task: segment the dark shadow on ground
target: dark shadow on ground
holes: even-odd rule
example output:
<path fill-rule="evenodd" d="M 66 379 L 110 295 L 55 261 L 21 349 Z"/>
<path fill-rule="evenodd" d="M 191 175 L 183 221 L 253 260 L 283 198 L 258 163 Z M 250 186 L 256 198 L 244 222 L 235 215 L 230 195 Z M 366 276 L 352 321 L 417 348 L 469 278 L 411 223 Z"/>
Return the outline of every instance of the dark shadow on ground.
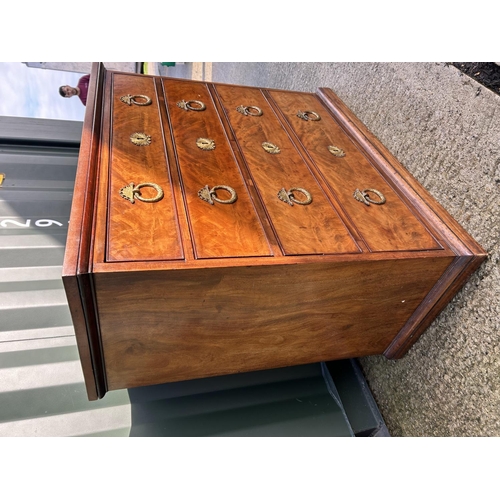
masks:
<path fill-rule="evenodd" d="M 463 73 L 477 81 L 479 83 L 495 93 L 495 94 L 500 95 L 500 66 L 493 62 L 455 62 L 450 63 Z"/>

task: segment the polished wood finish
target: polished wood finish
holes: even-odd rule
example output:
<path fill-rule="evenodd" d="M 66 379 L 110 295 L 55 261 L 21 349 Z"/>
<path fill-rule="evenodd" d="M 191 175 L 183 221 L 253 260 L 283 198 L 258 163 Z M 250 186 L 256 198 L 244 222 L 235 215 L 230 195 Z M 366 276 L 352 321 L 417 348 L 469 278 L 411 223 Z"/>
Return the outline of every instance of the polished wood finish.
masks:
<path fill-rule="evenodd" d="M 423 303 L 418 307 L 408 322 L 383 354 L 389 358 L 402 358 L 423 332 L 446 306 L 471 275 L 487 257 L 487 253 L 451 216 L 399 162 L 390 152 L 329 88 L 319 88 L 317 95 L 345 132 L 357 145 L 389 183 L 402 194 L 408 204 L 425 222 L 428 229 L 442 246 L 453 251 L 457 257 Z"/>
<path fill-rule="evenodd" d="M 269 94 L 276 102 L 301 142 L 306 148 L 318 169 L 358 230 L 371 251 L 419 250 L 424 249 L 440 249 L 440 245 L 434 240 L 425 227 L 411 212 L 399 195 L 391 188 L 381 175 L 370 163 L 363 153 L 332 118 L 315 95 L 274 91 Z M 354 199 L 353 194 L 356 189 L 362 190 L 368 188 L 378 189 L 388 199 L 385 204 L 367 206 Z M 313 110 L 322 118 L 318 121 L 306 121 L 296 116 L 299 110 Z M 329 152 L 327 145 L 337 146 L 345 152 L 345 157 L 336 157 Z"/>
<path fill-rule="evenodd" d="M 73 321 L 76 339 L 89 401 L 104 396 L 106 390 L 100 354 L 99 338 L 93 320 L 96 316 L 95 310 L 88 308 L 92 292 L 83 284 L 89 272 L 90 256 L 97 176 L 98 159 L 100 147 L 100 123 L 102 115 L 103 99 L 104 69 L 102 65 L 93 64 L 81 141 L 76 177 L 62 272 L 63 283 Z"/>
<path fill-rule="evenodd" d="M 302 159 L 293 143 L 259 89 L 240 87 L 216 86 L 217 90 L 236 139 L 250 171 L 253 182 L 257 189 L 280 242 L 285 255 L 348 253 L 360 251 L 348 231 L 307 166 Z M 296 204 L 291 206 L 279 199 L 277 193 L 282 188 L 289 189 L 293 187 L 302 187 L 312 195 L 313 203 L 303 206 Z M 246 116 L 237 111 L 239 105 L 255 106 L 262 110 L 262 116 Z M 265 142 L 271 142 L 280 148 L 280 154 L 270 154 L 261 146 Z"/>
<path fill-rule="evenodd" d="M 317 94 L 198 82 L 106 71 L 102 65 L 94 64 L 81 148 L 63 275 L 74 323 L 89 399 L 101 398 L 109 390 L 382 353 L 391 358 L 402 357 L 486 257 L 484 250 L 452 219 L 329 89 L 319 89 Z M 164 188 L 165 197 L 157 203 L 129 202 L 119 196 L 119 189 L 129 183 L 155 182 Z M 203 186 L 230 185 L 239 195 L 235 204 L 208 204 L 197 195 Z M 312 194 L 312 204 L 288 206 L 276 194 L 282 188 L 303 187 Z M 387 204 L 369 207 L 353 199 L 353 191 L 370 187 L 384 192 Z M 118 99 L 125 94 L 145 94 L 153 98 L 150 106 L 128 106 Z M 149 146 L 134 146 L 128 139 L 133 132 L 144 132 L 153 138 Z M 176 104 L 182 100 L 204 101 L 205 111 L 185 111 Z M 257 106 L 263 110 L 262 117 L 245 116 L 235 110 L 238 105 Z M 298 110 L 313 110 L 322 116 L 319 122 L 304 121 L 296 116 Z M 215 149 L 205 152 L 195 144 L 201 136 L 215 141 Z M 264 140 L 279 145 L 281 153 L 273 156 L 262 149 Z M 333 157 L 326 148 L 330 143 L 345 150 L 345 158 Z M 222 199 L 228 194 L 221 190 L 216 193 Z"/>
<path fill-rule="evenodd" d="M 165 79 L 164 86 L 178 161 L 181 181 L 197 258 L 252 256 L 270 256 L 271 252 L 263 229 L 251 200 L 227 137 L 209 93 L 205 85 L 192 81 L 174 82 Z M 239 197 L 234 204 L 208 203 L 200 199 L 197 192 L 207 184 L 210 188 L 223 184 L 234 189 Z M 178 107 L 176 103 L 183 100 L 195 100 L 203 102 L 207 108 L 203 111 L 187 111 Z M 206 138 L 215 141 L 215 150 L 209 151 L 200 149 L 196 143 L 199 138 Z M 220 189 L 216 195 L 222 199 L 229 199 L 228 193 Z"/>
<path fill-rule="evenodd" d="M 126 75 L 117 74 L 113 76 L 112 89 L 112 122 L 109 191 L 109 205 L 107 243 L 107 261 L 139 260 L 167 260 L 184 259 L 180 238 L 169 171 L 164 148 L 163 131 L 160 122 L 158 102 L 154 81 L 146 77 L 137 77 L 132 80 Z M 164 193 L 163 199 L 156 203 L 130 202 L 119 196 L 120 189 L 130 184 L 153 183 L 159 185 Z M 128 95 L 145 95 L 151 98 L 153 103 L 147 106 L 128 105 L 120 101 L 120 97 Z M 151 144 L 143 146 L 134 145 L 130 138 L 133 133 L 144 133 L 151 137 Z M 150 187 L 141 188 L 141 195 L 149 199 L 157 193 Z"/>
<path fill-rule="evenodd" d="M 407 205 L 412 207 L 414 212 L 425 224 L 436 240 L 441 242 L 442 246 L 451 248 L 458 255 L 464 254 L 476 256 L 479 260 L 483 261 L 487 255 L 485 251 L 451 216 L 399 162 L 381 142 L 367 128 L 329 88 L 319 88 L 317 94 L 322 102 L 345 132 L 356 144 L 389 184 L 404 198 Z"/>
<path fill-rule="evenodd" d="M 233 267 L 134 273 L 101 273 L 96 276 L 96 288 L 109 389 L 115 389 L 196 378 L 380 353 L 384 351 L 415 309 L 454 259 L 437 257 L 426 260 L 409 259 L 373 262 L 338 263 L 326 265 L 320 262 L 301 265 L 268 266 L 264 271 L 258 266 Z M 127 313 L 116 314 L 117 309 Z"/>

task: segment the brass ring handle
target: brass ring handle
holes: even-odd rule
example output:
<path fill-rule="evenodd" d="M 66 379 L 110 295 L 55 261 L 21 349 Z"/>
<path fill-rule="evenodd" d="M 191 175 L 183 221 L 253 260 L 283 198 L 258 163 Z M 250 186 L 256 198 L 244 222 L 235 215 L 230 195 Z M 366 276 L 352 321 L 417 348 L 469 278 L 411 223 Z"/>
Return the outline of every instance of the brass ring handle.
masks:
<path fill-rule="evenodd" d="M 162 188 L 158 185 L 154 183 L 142 183 L 135 185 L 131 182 L 130 184 L 120 189 L 120 196 L 134 204 L 136 199 L 143 202 L 149 203 L 153 203 L 159 201 L 163 198 L 164 194 Z M 156 190 L 157 194 L 152 198 L 146 198 L 142 196 L 140 190 L 144 187 L 150 187 Z"/>
<path fill-rule="evenodd" d="M 145 95 L 134 95 L 128 94 L 128 95 L 120 97 L 120 100 L 126 104 L 130 106 L 133 104 L 135 105 L 142 106 L 146 106 L 151 104 L 152 102 L 151 98 Z M 146 100 L 143 102 L 137 101 L 137 98 Z"/>
<path fill-rule="evenodd" d="M 298 117 L 306 121 L 318 121 L 321 119 L 319 115 L 315 112 L 310 110 L 304 111 L 299 110 L 297 114 Z"/>
<path fill-rule="evenodd" d="M 313 202 L 312 195 L 306 190 L 302 188 L 298 187 L 292 187 L 287 191 L 282 187 L 278 193 L 278 198 L 282 201 L 289 204 L 291 206 L 295 204 L 304 205 L 308 205 Z M 306 196 L 305 200 L 296 199 L 293 193 L 295 191 L 299 192 Z"/>
<path fill-rule="evenodd" d="M 356 200 L 362 202 L 368 206 L 371 204 L 381 205 L 385 203 L 386 199 L 384 195 L 379 191 L 375 189 L 369 188 L 362 191 L 356 189 L 353 195 Z M 369 197 L 368 192 L 372 192 L 378 196 L 380 200 L 377 201 Z"/>
<path fill-rule="evenodd" d="M 206 105 L 201 101 L 196 100 L 192 100 L 184 101 L 186 100 L 182 100 L 176 103 L 178 107 L 187 111 L 189 110 L 194 111 L 202 111 L 206 109 Z M 196 106 L 191 105 L 196 103 Z"/>
<path fill-rule="evenodd" d="M 215 201 L 222 204 L 230 204 L 234 203 L 237 199 L 237 194 L 235 190 L 229 186 L 223 185 L 217 185 L 210 189 L 208 185 L 207 185 L 198 191 L 198 195 L 202 200 L 207 202 L 213 205 Z M 225 200 L 219 199 L 216 195 L 216 191 L 220 189 L 225 190 L 229 192 L 231 196 L 229 199 Z"/>
<path fill-rule="evenodd" d="M 241 105 L 236 108 L 237 111 L 246 116 L 255 116 L 253 117 L 262 116 L 263 112 L 259 107 L 255 106 L 245 106 Z"/>

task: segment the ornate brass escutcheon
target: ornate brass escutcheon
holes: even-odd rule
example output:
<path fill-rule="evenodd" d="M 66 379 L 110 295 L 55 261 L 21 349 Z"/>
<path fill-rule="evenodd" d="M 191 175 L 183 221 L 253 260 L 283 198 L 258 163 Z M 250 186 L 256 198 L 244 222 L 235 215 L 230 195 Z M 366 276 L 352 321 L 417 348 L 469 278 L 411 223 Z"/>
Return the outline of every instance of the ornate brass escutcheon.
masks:
<path fill-rule="evenodd" d="M 278 154 L 281 152 L 280 148 L 276 145 L 272 143 L 268 142 L 263 142 L 262 145 L 263 149 L 267 152 L 271 154 Z"/>
<path fill-rule="evenodd" d="M 321 119 L 319 115 L 316 112 L 308 110 L 309 111 L 303 111 L 299 110 L 297 114 L 298 117 L 306 121 L 318 121 Z"/>
<path fill-rule="evenodd" d="M 278 198 L 282 201 L 292 206 L 295 204 L 303 205 L 307 205 L 313 202 L 312 197 L 310 193 L 304 189 L 299 187 L 293 187 L 287 191 L 282 187 L 278 193 Z M 302 193 L 307 198 L 304 200 L 300 200 L 295 197 L 293 193 L 295 191 Z"/>
<path fill-rule="evenodd" d="M 341 148 L 331 145 L 327 147 L 330 153 L 337 157 L 343 157 L 346 155 L 344 151 Z"/>
<path fill-rule="evenodd" d="M 121 101 L 126 104 L 130 106 L 133 104 L 135 105 L 142 106 L 146 106 L 151 104 L 152 102 L 151 98 L 145 95 L 133 95 L 127 94 L 129 95 L 121 96 L 120 99 Z M 139 99 L 141 100 L 136 100 Z"/>
<path fill-rule="evenodd" d="M 137 132 L 130 135 L 130 141 L 134 144 L 138 146 L 146 146 L 150 144 L 151 142 L 151 136 L 141 132 Z"/>
<path fill-rule="evenodd" d="M 163 198 L 164 194 L 162 188 L 158 185 L 154 183 L 142 183 L 135 185 L 131 182 L 130 184 L 120 189 L 120 196 L 134 204 L 136 199 L 142 202 L 151 203 L 159 201 Z M 157 191 L 157 195 L 152 198 L 144 198 L 141 194 L 141 188 L 145 187 L 151 187 Z"/>
<path fill-rule="evenodd" d="M 209 151 L 215 149 L 215 141 L 211 139 L 205 138 L 198 138 L 196 142 L 197 147 L 203 150 L 205 150 Z"/>
<path fill-rule="evenodd" d="M 198 191 L 198 195 L 202 200 L 214 205 L 214 201 L 223 204 L 230 204 L 234 203 L 237 199 L 237 195 L 236 191 L 232 188 L 228 186 L 224 185 L 217 185 L 210 189 L 208 185 L 207 185 Z M 228 200 L 219 199 L 216 195 L 216 191 L 220 189 L 225 190 L 229 192 L 231 196 Z"/>
<path fill-rule="evenodd" d="M 363 203 L 368 206 L 371 204 L 381 205 L 385 203 L 386 199 L 384 195 L 379 191 L 375 189 L 368 188 L 362 191 L 356 189 L 353 195 L 356 200 Z M 379 201 L 374 200 L 368 196 L 368 192 L 371 192 L 375 194 L 379 197 Z"/>
<path fill-rule="evenodd" d="M 259 107 L 255 106 L 245 106 L 241 105 L 236 108 L 238 112 L 246 116 L 259 116 L 263 115 L 263 112 Z"/>
<path fill-rule="evenodd" d="M 184 101 L 186 100 L 182 100 L 176 103 L 178 107 L 187 111 L 202 111 L 206 109 L 206 105 L 201 101 L 196 100 L 192 100 Z M 192 105 L 195 104 L 195 106 Z"/>

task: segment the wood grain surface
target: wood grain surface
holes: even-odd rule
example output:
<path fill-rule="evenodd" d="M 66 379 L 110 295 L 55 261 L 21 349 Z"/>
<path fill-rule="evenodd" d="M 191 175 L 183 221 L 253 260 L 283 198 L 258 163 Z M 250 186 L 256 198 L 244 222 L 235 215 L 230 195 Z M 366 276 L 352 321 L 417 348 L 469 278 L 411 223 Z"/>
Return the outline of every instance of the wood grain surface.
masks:
<path fill-rule="evenodd" d="M 285 255 L 344 253 L 361 252 L 357 245 L 300 155 L 260 90 L 246 87 L 215 86 L 237 141 L 248 167 L 254 183 L 259 193 L 283 249 Z M 301 187 L 312 195 L 313 203 L 303 206 L 296 204 L 292 206 L 278 199 L 278 193 L 282 187 L 287 191 L 293 187 Z M 246 116 L 235 110 L 239 105 L 259 107 L 263 112 L 263 116 Z M 279 154 L 269 154 L 261 145 L 265 142 L 270 142 L 278 146 L 281 150 Z M 301 194 L 297 192 L 297 198 L 304 199 Z"/>
<path fill-rule="evenodd" d="M 89 328 L 88 314 L 95 318 L 95 311 L 89 311 L 86 306 L 93 297 L 89 289 L 81 286 L 81 275 L 88 274 L 91 263 L 90 254 L 92 229 L 95 215 L 94 211 L 95 187 L 97 183 L 98 158 L 100 149 L 101 115 L 104 97 L 104 83 L 106 71 L 102 64 L 93 63 L 89 85 L 89 89 L 76 175 L 74 191 L 62 272 L 62 278 L 72 319 L 87 392 L 88 400 L 95 400 L 104 395 L 104 387 L 99 387 L 96 375 L 102 369 L 95 357 L 92 348 L 99 339 L 96 331 Z"/>
<path fill-rule="evenodd" d="M 191 81 L 171 81 L 164 78 L 163 82 L 173 134 L 186 207 L 193 238 L 196 257 L 201 258 L 252 256 L 272 256 L 267 239 L 250 197 L 211 97 L 205 84 Z M 236 202 L 231 204 L 221 204 L 216 202 L 212 205 L 200 199 L 197 192 L 205 186 L 213 187 L 220 185 L 229 186 L 235 190 L 238 198 Z M 205 111 L 187 111 L 178 107 L 176 102 L 194 100 L 202 101 L 206 106 Z M 198 138 L 205 138 L 215 141 L 215 149 L 210 151 L 200 149 L 197 145 Z M 229 194 L 223 190 L 217 190 L 217 196 L 221 199 L 229 199 Z"/>
<path fill-rule="evenodd" d="M 434 236 L 442 242 L 443 246 L 451 248 L 458 255 L 473 255 L 482 260 L 487 257 L 487 253 L 433 197 L 360 120 L 330 88 L 319 88 L 317 94 L 324 105 L 328 108 L 344 131 L 355 141 L 363 152 L 378 169 L 387 181 L 397 189 L 408 204 L 411 205 L 421 219 L 425 220 L 426 225 L 433 230 Z"/>
<path fill-rule="evenodd" d="M 163 130 L 160 123 L 158 104 L 154 82 L 151 78 L 132 75 L 114 74 L 113 79 L 112 108 L 111 159 L 109 189 L 109 205 L 107 251 L 107 261 L 148 260 L 167 260 L 182 259 L 183 255 L 163 137 Z M 136 200 L 133 204 L 120 196 L 120 189 L 130 184 L 154 183 L 160 186 L 164 193 L 163 199 L 152 204 Z M 128 105 L 120 101 L 120 97 L 129 94 L 148 95 L 154 102 L 148 106 Z M 130 136 L 136 132 L 148 134 L 151 138 L 151 145 L 137 146 L 131 142 Z M 157 193 L 152 187 L 141 188 L 141 196 L 152 199 Z"/>
<path fill-rule="evenodd" d="M 113 389 L 240 372 L 382 353 L 454 259 L 442 258 L 391 260 L 387 261 L 268 266 L 130 273 L 108 273 L 95 275 L 96 296 L 98 303 L 108 386 Z"/>
<path fill-rule="evenodd" d="M 335 121 L 314 94 L 270 91 L 270 95 L 280 108 L 322 175 L 371 250 L 378 251 L 437 249 L 442 248 L 424 226 L 415 216 L 401 198 L 370 163 L 365 156 Z M 387 201 L 382 205 L 366 205 L 354 199 L 353 194 L 356 189 L 363 190 L 368 188 L 375 189 L 383 193 Z M 318 121 L 305 121 L 296 116 L 299 110 L 309 110 L 317 112 L 322 118 Z M 338 147 L 345 152 L 345 156 L 341 158 L 332 155 L 328 150 L 329 144 Z M 371 193 L 371 197 L 377 200 L 377 196 Z"/>

